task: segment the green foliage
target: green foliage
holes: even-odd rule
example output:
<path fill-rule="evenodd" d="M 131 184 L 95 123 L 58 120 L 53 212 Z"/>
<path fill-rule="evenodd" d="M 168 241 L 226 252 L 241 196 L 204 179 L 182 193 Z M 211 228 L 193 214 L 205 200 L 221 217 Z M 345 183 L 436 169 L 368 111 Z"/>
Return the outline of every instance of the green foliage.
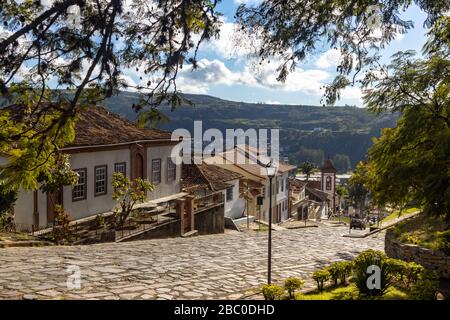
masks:
<path fill-rule="evenodd" d="M 359 210 L 360 214 L 362 214 L 366 207 L 366 200 L 369 193 L 369 189 L 364 185 L 365 181 L 364 179 L 366 175 L 367 170 L 367 166 L 362 162 L 357 165 L 356 170 L 352 174 L 349 180 L 348 194 L 349 198 L 353 205 L 360 209 Z"/>
<path fill-rule="evenodd" d="M 438 232 L 436 234 L 436 244 L 435 248 L 442 251 L 448 256 L 450 256 L 450 230 L 446 230 L 448 231 Z"/>
<path fill-rule="evenodd" d="M 354 259 L 353 278 L 356 286 L 361 294 L 369 296 L 382 296 L 389 288 L 393 282 L 397 265 L 392 265 L 389 258 L 382 252 L 370 249 L 361 253 Z M 371 275 L 367 273 L 369 266 L 375 265 L 379 267 L 381 271 L 380 277 L 380 288 L 369 289 L 367 285 L 367 281 L 370 276 Z"/>
<path fill-rule="evenodd" d="M 330 279 L 330 272 L 326 269 L 322 269 L 324 270 L 318 270 L 313 273 L 312 278 L 316 281 L 318 289 L 318 291 L 322 291 L 324 287 L 324 283 Z"/>
<path fill-rule="evenodd" d="M 340 96 L 340 91 L 346 87 L 357 82 L 364 84 L 377 74 L 380 61 L 379 49 L 386 47 L 394 38 L 397 32 L 405 33 L 413 27 L 413 23 L 402 19 L 398 13 L 415 4 L 428 16 L 426 22 L 428 27 L 432 26 L 439 18 L 444 16 L 448 6 L 448 0 L 435 0 L 413 1 L 408 0 L 390 1 L 383 0 L 365 1 L 351 1 L 331 0 L 329 1 L 304 1 L 300 2 L 284 1 L 263 1 L 256 4 L 242 4 L 238 7 L 236 15 L 238 24 L 242 26 L 241 35 L 237 44 L 248 48 L 263 64 L 268 60 L 273 59 L 277 62 L 278 80 L 283 82 L 297 65 L 317 50 L 317 44 L 325 43 L 336 50 L 340 55 L 340 59 L 337 69 L 337 75 L 326 91 L 325 99 L 326 104 L 333 104 Z M 354 76 L 365 70 L 360 81 Z M 380 30 L 380 36 L 374 34 L 374 28 Z M 355 41 L 355 35 L 358 35 L 358 41 Z"/>
<path fill-rule="evenodd" d="M 434 250 L 441 250 L 448 253 L 449 239 L 449 224 L 444 219 L 444 217 L 436 217 L 424 214 L 420 214 L 406 221 L 403 221 L 395 225 L 393 232 L 394 237 L 404 243 L 408 243 L 417 245 Z"/>
<path fill-rule="evenodd" d="M 394 112 L 401 112 L 402 115 L 395 128 L 384 130 L 380 139 L 375 139 L 373 147 L 369 151 L 369 163 L 365 178 L 365 183 L 378 203 L 402 206 L 412 200 L 423 208 L 425 212 L 435 216 L 444 216 L 450 222 L 450 141 L 450 54 L 448 36 L 445 36 L 450 27 L 450 21 L 448 17 L 440 20 L 429 32 L 429 37 L 424 58 L 417 58 L 415 52 L 401 52 L 395 55 L 391 63 L 380 78 L 372 82 L 373 89 L 367 91 L 364 99 L 369 108 L 376 112 L 383 112 L 387 110 Z"/>
<path fill-rule="evenodd" d="M 262 293 L 266 301 L 267 300 L 276 300 L 281 298 L 284 293 L 284 289 L 280 286 L 273 284 L 269 284 L 271 285 L 264 285 L 262 288 Z"/>
<path fill-rule="evenodd" d="M 28 189 L 38 189 L 38 176 L 50 177 L 60 149 L 74 139 L 74 123 L 85 107 L 92 107 L 122 89 L 130 87 L 139 93 L 138 102 L 126 104 L 128 108 L 148 113 L 142 120 L 147 124 L 163 119 L 155 108 L 166 100 L 174 109 L 182 100 L 176 92 L 175 78 L 184 64 L 196 68 L 196 55 L 199 44 L 218 35 L 220 23 L 215 9 L 217 1 L 205 0 L 173 0 L 150 2 L 146 0 L 124 0 L 59 0 L 47 6 L 43 1 L 0 1 L 0 24 L 5 31 L 0 43 L 0 94 L 2 106 L 11 107 L 26 116 L 11 118 L 0 113 L 0 152 L 7 155 L 9 162 L 8 167 L 0 169 L 0 180 Z M 124 81 L 123 74 L 128 68 L 140 73 L 139 85 Z"/>
<path fill-rule="evenodd" d="M 70 223 L 71 219 L 69 215 L 62 206 L 56 205 L 54 209 L 55 218 L 52 233 L 54 241 L 58 244 L 66 243 L 70 241 L 72 237 L 72 232 L 70 228 Z"/>
<path fill-rule="evenodd" d="M 103 228 L 106 224 L 104 215 L 100 214 L 98 214 L 95 219 L 95 224 L 97 228 Z"/>
<path fill-rule="evenodd" d="M 353 267 L 353 263 L 350 261 L 340 261 L 332 264 L 325 269 L 330 273 L 330 278 L 333 282 L 336 287 L 338 284 L 338 280 L 340 280 L 341 284 L 345 286 L 347 277 L 351 275 Z"/>
<path fill-rule="evenodd" d="M 284 287 L 288 292 L 290 300 L 291 299 L 295 299 L 295 291 L 300 289 L 303 287 L 304 283 L 304 281 L 298 278 L 290 277 L 285 280 Z"/>
<path fill-rule="evenodd" d="M 52 183 L 52 174 L 56 168 L 60 167 L 60 156 L 59 149 L 74 140 L 74 129 L 75 119 L 64 117 L 64 113 L 58 110 L 47 110 L 46 115 L 41 117 L 38 124 L 32 125 L 33 122 L 37 121 L 31 113 L 31 109 L 23 108 L 20 121 L 12 121 L 10 112 L 0 110 L 0 152 L 10 161 L 4 166 L 0 166 L 0 178 L 10 189 L 18 189 L 21 187 L 25 189 L 38 189 L 38 181 L 48 179 Z M 33 105 L 35 97 L 30 97 L 29 104 Z"/>
<path fill-rule="evenodd" d="M 51 168 L 47 171 L 42 171 L 40 177 L 39 175 L 38 180 L 41 184 L 40 189 L 45 193 L 53 193 L 61 189 L 61 187 L 69 185 L 69 186 L 73 186 L 77 183 L 78 177 L 77 173 L 70 169 L 69 155 L 65 154 L 61 154 L 56 157 L 56 162 L 55 166 Z"/>
<path fill-rule="evenodd" d="M 118 171 L 113 174 L 113 179 L 112 183 L 113 191 L 112 198 L 118 202 L 118 207 L 115 207 L 116 221 L 119 226 L 123 226 L 126 220 L 131 213 L 135 204 L 144 202 L 146 197 L 146 192 L 154 190 L 154 186 L 149 182 L 140 178 L 138 178 L 132 181 Z"/>
<path fill-rule="evenodd" d="M 432 271 L 425 270 L 421 272 L 417 281 L 413 287 L 410 294 L 411 297 L 416 300 L 436 300 L 436 294 L 438 290 L 439 286 L 439 281 L 436 273 Z"/>
<path fill-rule="evenodd" d="M 14 205 L 17 200 L 18 195 L 17 191 L 8 189 L 2 184 L 0 184 L 0 230 L 8 231 L 13 229 L 13 221 L 12 210 Z"/>
<path fill-rule="evenodd" d="M 299 169 L 300 169 L 302 173 L 306 175 L 306 179 L 308 180 L 310 176 L 316 168 L 316 166 L 310 162 L 306 162 L 301 165 L 300 165 Z"/>

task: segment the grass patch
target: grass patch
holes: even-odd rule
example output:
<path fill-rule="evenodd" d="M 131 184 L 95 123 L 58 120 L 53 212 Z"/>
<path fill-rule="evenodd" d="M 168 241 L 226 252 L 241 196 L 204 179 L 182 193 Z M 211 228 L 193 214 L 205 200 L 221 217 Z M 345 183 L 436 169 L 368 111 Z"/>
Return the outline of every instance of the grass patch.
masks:
<path fill-rule="evenodd" d="M 296 300 L 362 300 L 369 299 L 363 296 L 359 296 L 359 292 L 357 288 L 353 283 L 349 285 L 344 287 L 331 287 L 325 288 L 323 292 L 313 291 L 314 292 L 303 294 L 299 292 L 296 296 Z M 384 295 L 380 297 L 372 298 L 370 299 L 389 300 L 406 300 L 410 299 L 407 293 L 400 289 L 395 287 L 390 287 Z"/>
<path fill-rule="evenodd" d="M 417 245 L 434 250 L 442 250 L 448 254 L 450 254 L 450 242 L 449 244 L 450 232 L 449 227 L 442 217 L 434 217 L 423 214 L 421 214 L 409 220 L 402 222 L 395 226 L 394 231 L 394 237 L 404 243 L 408 243 Z"/>
<path fill-rule="evenodd" d="M 420 210 L 420 209 L 415 207 L 411 207 L 402 211 L 398 211 L 394 212 L 382 220 L 382 224 L 393 220 L 398 218 L 415 212 Z"/>

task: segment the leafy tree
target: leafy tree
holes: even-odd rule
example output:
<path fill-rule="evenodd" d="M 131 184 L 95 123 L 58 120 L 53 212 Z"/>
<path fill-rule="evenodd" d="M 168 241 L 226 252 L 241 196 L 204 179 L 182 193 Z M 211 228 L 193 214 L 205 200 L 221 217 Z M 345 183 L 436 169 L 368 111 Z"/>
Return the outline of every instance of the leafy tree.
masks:
<path fill-rule="evenodd" d="M 157 1 L 143 0 L 86 0 L 16 1 L 0 1 L 0 25 L 3 31 L 0 40 L 0 90 L 2 106 L 15 107 L 21 114 L 20 118 L 11 119 L 11 114 L 0 114 L 0 151 L 10 159 L 9 165 L 1 169 L 1 178 L 6 180 L 8 184 L 28 188 L 37 188 L 37 178 L 54 166 L 59 149 L 74 139 L 74 125 L 78 115 L 85 109 L 115 94 L 121 89 L 132 88 L 142 93 L 140 101 L 130 106 L 137 110 L 144 108 L 144 121 L 151 122 L 153 118 L 160 118 L 157 107 L 163 101 L 168 101 L 174 108 L 181 100 L 175 82 L 179 70 L 188 63 L 196 68 L 196 53 L 200 43 L 217 35 L 220 23 L 215 8 L 218 0 L 161 0 Z M 133 70 L 139 72 L 138 85 L 125 81 L 125 74 Z"/>
<path fill-rule="evenodd" d="M 355 205 L 359 210 L 359 215 L 361 218 L 366 205 L 366 201 L 369 194 L 369 189 L 365 185 L 365 179 L 367 170 L 367 166 L 361 161 L 357 166 L 356 170 L 353 173 L 349 180 L 348 196 L 353 205 Z"/>
<path fill-rule="evenodd" d="M 117 224 L 122 227 L 127 219 L 131 213 L 135 204 L 144 202 L 146 197 L 146 191 L 152 191 L 154 187 L 151 183 L 145 180 L 138 178 L 132 181 L 121 173 L 117 172 L 113 174 L 113 179 L 112 183 L 113 191 L 112 198 L 118 202 L 118 207 L 114 209 L 117 217 Z"/>
<path fill-rule="evenodd" d="M 374 140 L 374 145 L 369 151 L 369 160 L 362 178 L 366 186 L 370 188 L 374 200 L 381 205 L 389 204 L 401 206 L 413 200 L 428 213 L 444 216 L 450 222 L 450 63 L 450 17 L 439 21 L 429 34 L 429 41 L 425 47 L 426 58 L 418 59 L 413 52 L 401 52 L 396 55 L 382 78 L 373 82 L 373 87 L 365 96 L 366 103 L 374 112 L 383 112 L 387 110 L 394 112 L 401 112 L 402 115 L 396 127 L 391 129 L 384 129 L 381 137 Z"/>
<path fill-rule="evenodd" d="M 286 279 L 284 284 L 284 288 L 288 291 L 289 297 L 291 300 L 295 299 L 295 290 L 301 289 L 303 287 L 304 283 L 305 282 L 301 279 L 293 277 L 291 277 Z"/>
<path fill-rule="evenodd" d="M 337 185 L 336 188 L 336 193 L 338 197 L 338 201 L 340 207 L 342 200 L 349 196 L 349 193 L 348 188 L 342 185 Z"/>
<path fill-rule="evenodd" d="M 359 82 L 364 86 L 368 84 L 373 77 L 377 75 L 380 59 L 379 51 L 390 43 L 398 33 L 405 33 L 413 27 L 413 22 L 402 20 L 399 12 L 415 4 L 428 16 L 424 24 L 429 27 L 433 26 L 439 18 L 444 16 L 450 6 L 449 0 L 378 0 L 362 1 L 332 0 L 328 1 L 306 0 L 297 1 L 273 0 L 265 0 L 257 4 L 243 4 L 239 6 L 236 15 L 237 22 L 242 26 L 242 35 L 237 41 L 238 45 L 247 47 L 256 58 L 262 63 L 271 59 L 277 64 L 278 80 L 283 82 L 291 71 L 311 53 L 317 53 L 317 47 L 325 44 L 340 53 L 340 61 L 337 70 L 338 74 L 332 83 L 327 87 L 325 98 L 326 104 L 332 104 L 339 98 L 341 89 Z M 364 72 L 362 77 L 357 76 Z"/>
<path fill-rule="evenodd" d="M 0 182 L 0 230 L 5 229 L 11 229 L 13 221 L 12 212 L 13 206 L 17 199 L 17 191 L 11 190 L 2 184 Z"/>
<path fill-rule="evenodd" d="M 309 162 L 305 162 L 299 167 L 302 173 L 306 175 L 306 180 L 308 181 L 310 176 L 316 168 L 317 167 L 313 164 Z"/>

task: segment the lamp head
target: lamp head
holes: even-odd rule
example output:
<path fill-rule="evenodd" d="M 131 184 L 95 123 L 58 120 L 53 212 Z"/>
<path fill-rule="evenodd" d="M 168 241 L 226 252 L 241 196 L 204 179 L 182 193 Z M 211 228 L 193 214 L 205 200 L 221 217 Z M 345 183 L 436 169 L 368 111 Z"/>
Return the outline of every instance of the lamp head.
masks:
<path fill-rule="evenodd" d="M 272 178 L 276 175 L 277 169 L 277 167 L 273 165 L 273 162 L 271 162 L 267 164 L 266 168 L 267 172 L 267 176 L 270 178 Z"/>

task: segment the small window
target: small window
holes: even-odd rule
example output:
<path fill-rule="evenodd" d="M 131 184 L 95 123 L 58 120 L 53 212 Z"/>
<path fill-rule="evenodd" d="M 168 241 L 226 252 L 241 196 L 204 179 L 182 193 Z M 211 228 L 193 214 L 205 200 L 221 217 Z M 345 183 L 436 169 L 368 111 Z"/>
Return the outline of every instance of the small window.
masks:
<path fill-rule="evenodd" d="M 75 201 L 82 200 L 86 199 L 87 176 L 87 169 L 76 169 L 78 170 L 74 170 L 78 175 L 78 179 L 77 184 L 73 187 L 72 192 L 72 201 Z"/>
<path fill-rule="evenodd" d="M 285 186 L 285 180 L 283 180 L 285 179 L 281 180 L 281 192 L 284 192 Z"/>
<path fill-rule="evenodd" d="M 228 187 L 226 190 L 226 201 L 228 202 L 233 200 L 233 193 L 234 187 Z"/>
<path fill-rule="evenodd" d="M 170 157 L 167 160 L 167 179 L 169 182 L 172 181 L 176 180 L 176 166 L 175 164 Z"/>
<path fill-rule="evenodd" d="M 96 166 L 95 169 L 95 196 L 103 195 L 107 193 L 107 168 L 106 164 L 101 166 Z"/>
<path fill-rule="evenodd" d="M 122 175 L 126 176 L 126 162 L 122 162 L 120 163 L 115 163 L 114 168 L 114 172 L 118 172 L 124 174 Z"/>
<path fill-rule="evenodd" d="M 161 159 L 153 159 L 152 162 L 152 183 L 154 183 L 156 184 L 161 182 Z"/>

